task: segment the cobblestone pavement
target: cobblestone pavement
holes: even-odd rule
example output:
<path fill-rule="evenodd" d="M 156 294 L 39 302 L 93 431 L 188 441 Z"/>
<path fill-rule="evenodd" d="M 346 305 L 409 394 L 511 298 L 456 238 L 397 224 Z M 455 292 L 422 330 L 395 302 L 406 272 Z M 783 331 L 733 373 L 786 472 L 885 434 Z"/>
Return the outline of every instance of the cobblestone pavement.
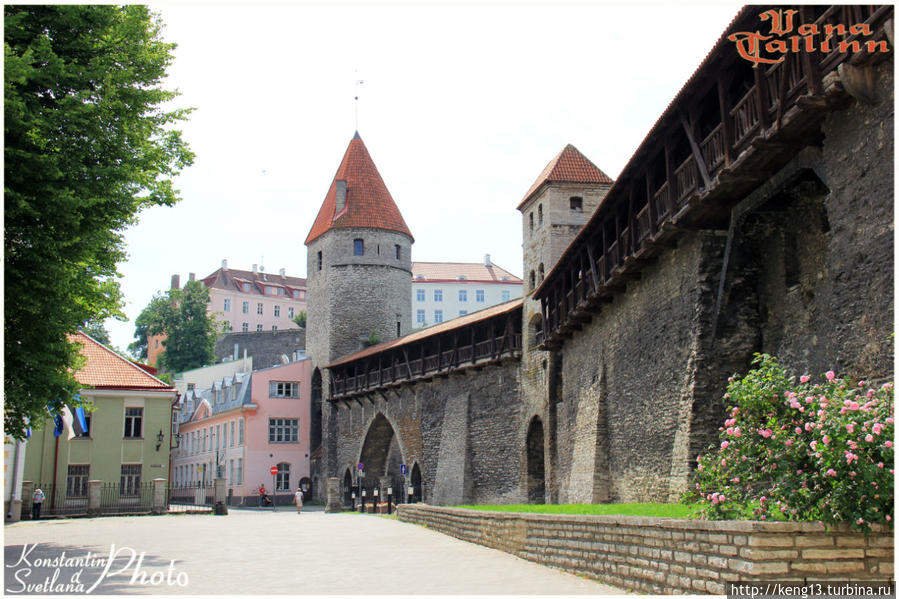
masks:
<path fill-rule="evenodd" d="M 300 516 L 289 505 L 276 511 L 231 510 L 228 516 L 189 513 L 161 516 L 25 521 L 5 526 L 4 594 L 55 593 L 80 594 L 91 589 L 94 594 L 288 594 L 343 595 L 496 594 L 530 595 L 623 594 L 620 590 L 394 519 L 353 513 L 331 514 L 306 509 Z M 107 564 L 102 559 L 112 555 L 116 558 Z"/>

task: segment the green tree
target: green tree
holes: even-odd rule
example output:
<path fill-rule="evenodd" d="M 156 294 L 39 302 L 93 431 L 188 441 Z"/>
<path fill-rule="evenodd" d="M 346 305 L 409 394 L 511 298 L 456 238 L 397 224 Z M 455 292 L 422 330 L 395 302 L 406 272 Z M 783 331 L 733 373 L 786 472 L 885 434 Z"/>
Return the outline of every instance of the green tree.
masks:
<path fill-rule="evenodd" d="M 180 372 L 214 363 L 214 348 L 217 335 L 224 329 L 213 315 L 208 314 L 209 291 L 200 281 L 189 281 L 183 288 L 169 290 L 166 295 L 155 297 L 141 315 L 146 315 L 147 333 L 151 335 L 164 334 L 166 338 L 163 343 L 165 349 L 160 358 L 159 367 L 171 372 Z"/>
<path fill-rule="evenodd" d="M 107 346 L 111 345 L 110 335 L 103 322 L 98 320 L 89 320 L 79 329 L 83 332 L 91 337 L 95 340 Z"/>
<path fill-rule="evenodd" d="M 155 313 L 160 309 L 159 303 L 163 303 L 167 300 L 161 295 L 156 295 L 138 316 L 135 320 L 135 329 L 134 336 L 135 340 L 127 348 L 132 357 L 138 360 L 147 360 L 148 356 L 148 343 L 149 329 Z"/>
<path fill-rule="evenodd" d="M 173 125 L 187 116 L 187 110 L 164 110 L 161 105 L 177 95 L 160 87 L 175 48 L 160 39 L 161 21 L 144 6 L 72 5 L 8 5 L 4 7 L 4 61 L 5 333 L 4 419 L 6 433 L 21 438 L 29 421 L 39 427 L 47 416 L 46 408 L 71 398 L 78 387 L 71 371 L 78 365 L 78 348 L 65 337 L 84 323 L 122 315 L 116 264 L 125 257 L 123 232 L 146 206 L 173 205 L 178 198 L 170 180 L 194 158 Z"/>
<path fill-rule="evenodd" d="M 297 315 L 293 320 L 299 327 L 304 328 L 306 327 L 307 315 L 306 311 L 300 311 Z"/>

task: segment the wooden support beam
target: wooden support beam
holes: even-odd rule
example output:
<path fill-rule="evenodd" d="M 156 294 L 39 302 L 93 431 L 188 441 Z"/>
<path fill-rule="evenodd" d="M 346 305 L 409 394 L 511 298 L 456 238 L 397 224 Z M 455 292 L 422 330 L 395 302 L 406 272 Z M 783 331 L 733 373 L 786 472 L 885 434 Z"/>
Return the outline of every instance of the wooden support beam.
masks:
<path fill-rule="evenodd" d="M 587 256 L 590 263 L 590 270 L 594 293 L 598 293 L 599 287 L 599 280 L 597 274 L 598 265 L 594 257 L 591 245 L 591 240 L 587 239 L 585 242 L 587 252 Z"/>
<path fill-rule="evenodd" d="M 707 190 L 711 188 L 711 180 L 708 171 L 706 162 L 703 158 L 699 147 L 695 139 L 690 125 L 683 114 L 680 114 L 680 120 L 691 148 L 694 159 L 697 163 L 697 167 L 704 182 Z"/>
<path fill-rule="evenodd" d="M 785 107 L 788 79 L 788 73 L 791 61 L 793 60 L 793 56 L 790 52 L 786 53 L 784 61 L 779 64 L 780 73 L 778 106 L 776 120 L 776 130 L 780 132 L 782 125 L 783 115 L 785 111 Z"/>
<path fill-rule="evenodd" d="M 732 118 L 730 113 L 732 108 L 724 78 L 719 78 L 717 86 L 718 90 L 719 106 L 720 115 L 723 130 L 725 150 L 725 167 L 731 164 L 733 160 L 733 155 L 734 135 Z M 764 105 L 762 102 L 760 110 L 765 111 Z M 728 83 L 731 77 L 728 77 Z"/>

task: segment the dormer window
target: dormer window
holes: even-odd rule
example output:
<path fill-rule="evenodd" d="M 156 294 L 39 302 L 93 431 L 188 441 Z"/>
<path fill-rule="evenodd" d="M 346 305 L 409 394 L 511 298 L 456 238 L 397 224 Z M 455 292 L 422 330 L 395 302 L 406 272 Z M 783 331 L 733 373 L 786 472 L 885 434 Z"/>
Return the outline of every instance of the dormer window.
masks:
<path fill-rule="evenodd" d="M 418 274 L 413 277 L 417 280 L 424 280 L 426 279 L 426 275 L 421 274 Z"/>
<path fill-rule="evenodd" d="M 570 210 L 573 212 L 579 212 L 577 213 L 583 212 L 583 199 L 580 197 L 570 197 Z"/>
<path fill-rule="evenodd" d="M 467 276 L 464 275 L 460 275 L 456 277 L 456 280 L 463 281 L 467 280 Z"/>
<path fill-rule="evenodd" d="M 250 292 L 250 284 L 248 283 L 243 283 L 242 286 L 242 290 L 245 292 Z"/>

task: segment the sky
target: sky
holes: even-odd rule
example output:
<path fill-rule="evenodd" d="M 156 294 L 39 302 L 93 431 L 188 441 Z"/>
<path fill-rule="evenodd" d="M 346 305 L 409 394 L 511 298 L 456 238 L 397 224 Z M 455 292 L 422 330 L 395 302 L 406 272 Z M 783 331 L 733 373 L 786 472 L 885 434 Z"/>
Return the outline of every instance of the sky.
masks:
<path fill-rule="evenodd" d="M 134 320 L 155 294 L 168 289 L 172 275 L 206 277 L 227 259 L 229 268 L 250 270 L 254 263 L 273 273 L 284 267 L 288 275 L 306 277 L 306 237 L 354 132 L 358 130 L 414 237 L 413 261 L 481 262 L 488 253 L 495 264 L 522 276 L 522 220 L 516 208 L 545 165 L 570 142 L 614 180 L 659 116 L 706 55 L 741 6 L 735 3 L 494 2 L 224 3 L 150 4 L 164 22 L 163 39 L 178 44 L 165 86 L 182 94 L 169 107 L 193 107 L 191 117 L 178 126 L 197 158 L 174 181 L 182 199 L 175 207 L 149 207 L 125 234 L 128 258 L 119 268 L 128 322 L 106 321 L 113 345 L 123 349 L 134 339 Z"/>

